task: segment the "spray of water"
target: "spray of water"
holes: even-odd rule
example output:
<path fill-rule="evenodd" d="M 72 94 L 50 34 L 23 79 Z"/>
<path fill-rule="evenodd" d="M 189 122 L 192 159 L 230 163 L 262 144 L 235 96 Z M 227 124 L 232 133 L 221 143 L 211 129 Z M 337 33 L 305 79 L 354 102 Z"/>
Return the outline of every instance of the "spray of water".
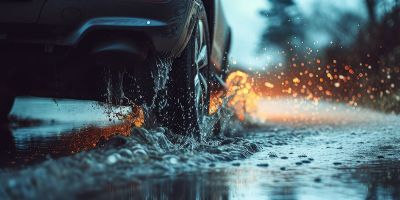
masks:
<path fill-rule="evenodd" d="M 154 81 L 154 90 L 155 94 L 151 103 L 150 108 L 153 109 L 156 107 L 163 108 L 165 107 L 167 102 L 165 101 L 158 101 L 157 103 L 157 99 L 159 96 L 161 91 L 165 91 L 167 83 L 169 79 L 169 75 L 172 69 L 172 64 L 173 60 L 169 57 L 165 56 L 158 56 L 156 59 L 156 69 L 154 73 L 152 73 L 152 77 Z"/>
<path fill-rule="evenodd" d="M 105 72 L 106 76 L 106 105 L 107 114 L 112 118 L 122 119 L 123 123 L 135 127 L 142 127 L 151 130 L 160 126 L 154 112 L 161 110 L 167 106 L 167 100 L 165 96 L 167 93 L 167 86 L 172 68 L 172 59 L 166 56 L 158 55 L 155 60 L 155 66 L 151 74 L 153 82 L 154 95 L 150 102 L 140 105 L 136 105 L 133 100 L 128 99 L 123 91 L 130 88 L 124 88 L 124 77 L 129 75 L 124 68 L 113 68 L 107 67 Z M 239 110 L 240 106 L 245 107 L 237 97 L 247 95 L 246 90 L 248 87 L 243 89 L 243 83 L 246 83 L 246 77 L 241 77 L 237 78 L 231 78 L 228 91 L 212 91 L 210 102 L 211 102 L 209 115 L 204 117 L 199 121 L 200 129 L 200 135 L 188 134 L 184 136 L 175 137 L 170 140 L 183 146 L 188 149 L 195 149 L 203 144 L 211 141 L 215 136 L 220 137 L 239 132 L 242 128 L 238 122 L 243 116 L 234 110 Z M 122 105 L 129 105 L 127 113 L 125 108 L 121 110 Z M 172 132 L 169 136 L 174 134 Z"/>

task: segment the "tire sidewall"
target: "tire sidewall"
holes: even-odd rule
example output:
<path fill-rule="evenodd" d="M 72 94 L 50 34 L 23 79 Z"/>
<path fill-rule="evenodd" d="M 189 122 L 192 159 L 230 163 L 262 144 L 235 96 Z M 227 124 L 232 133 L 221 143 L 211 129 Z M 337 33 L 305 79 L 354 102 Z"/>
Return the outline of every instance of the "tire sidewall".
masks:
<path fill-rule="evenodd" d="M 210 97 L 210 81 L 211 75 L 210 60 L 211 44 L 207 16 L 203 4 L 201 3 L 198 10 L 196 18 L 194 19 L 195 23 L 194 27 L 187 45 L 181 55 L 174 61 L 167 86 L 166 98 L 168 103 L 166 108 L 159 113 L 161 123 L 171 129 L 174 132 L 183 135 L 192 134 L 196 136 L 200 136 L 200 124 L 202 120 L 199 120 L 201 116 L 198 116 L 195 101 L 196 96 L 195 93 L 195 82 L 194 80 L 197 72 L 197 68 L 195 62 L 195 42 L 197 35 L 197 28 L 199 20 L 203 21 L 204 31 L 206 35 L 205 40 L 207 48 L 207 56 L 208 64 L 202 69 L 207 74 L 203 74 L 207 81 L 208 89 L 204 95 L 205 114 L 208 114 Z"/>

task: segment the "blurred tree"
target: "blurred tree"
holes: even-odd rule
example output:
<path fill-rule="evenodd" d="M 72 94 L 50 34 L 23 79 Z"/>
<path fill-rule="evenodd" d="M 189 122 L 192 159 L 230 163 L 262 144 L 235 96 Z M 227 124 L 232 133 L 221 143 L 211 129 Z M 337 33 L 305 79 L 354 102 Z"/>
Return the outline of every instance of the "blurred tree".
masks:
<path fill-rule="evenodd" d="M 261 15 L 267 19 L 267 27 L 263 35 L 260 47 L 263 48 L 272 46 L 281 49 L 286 63 L 283 68 L 268 72 L 267 81 L 278 87 L 274 88 L 275 92 L 291 91 L 285 95 L 302 94 L 306 96 L 310 95 L 347 103 L 351 102 L 357 105 L 363 105 L 382 110 L 400 112 L 400 13 L 400 0 L 361 0 L 366 9 L 364 17 L 349 11 L 329 8 L 329 14 L 326 9 L 320 9 L 325 5 L 321 2 L 316 2 L 313 14 L 308 18 L 304 18 L 294 0 L 267 0 L 271 8 L 261 11 Z M 328 46 L 322 47 L 310 54 L 308 47 L 313 46 L 311 42 L 319 39 L 312 38 L 312 31 L 323 31 L 330 35 L 332 42 Z"/>
<path fill-rule="evenodd" d="M 376 23 L 376 17 L 377 19 L 376 12 L 376 7 L 377 3 L 376 0 L 365 0 L 366 5 L 368 12 L 369 23 L 370 22 L 372 24 Z"/>
<path fill-rule="evenodd" d="M 267 24 L 268 24 L 267 28 L 262 36 L 261 49 L 271 45 L 281 49 L 290 57 L 292 51 L 290 50 L 293 45 L 301 43 L 304 39 L 304 29 L 302 25 L 302 18 L 296 4 L 293 0 L 267 0 L 271 6 L 271 8 L 267 10 L 263 10 L 259 13 L 268 19 Z"/>

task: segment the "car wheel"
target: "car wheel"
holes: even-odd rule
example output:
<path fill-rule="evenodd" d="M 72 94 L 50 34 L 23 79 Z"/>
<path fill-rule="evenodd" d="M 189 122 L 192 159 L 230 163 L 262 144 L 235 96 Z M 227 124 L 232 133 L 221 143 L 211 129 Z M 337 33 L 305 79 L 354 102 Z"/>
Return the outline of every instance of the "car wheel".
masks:
<path fill-rule="evenodd" d="M 0 123 L 7 123 L 8 121 L 8 115 L 10 112 L 14 103 L 15 96 L 8 94 L 4 92 L 2 92 L 0 98 Z"/>
<path fill-rule="evenodd" d="M 206 13 L 205 12 L 204 7 L 202 7 L 199 17 L 190 39 L 185 49 L 179 58 L 174 61 L 170 75 L 170 79 L 167 85 L 166 97 L 163 99 L 167 101 L 167 103 L 164 109 L 159 113 L 160 121 L 174 132 L 179 134 L 200 136 L 200 132 L 201 126 L 209 112 L 209 103 L 210 99 L 209 82 L 211 74 L 209 54 L 210 50 L 210 39 Z"/>

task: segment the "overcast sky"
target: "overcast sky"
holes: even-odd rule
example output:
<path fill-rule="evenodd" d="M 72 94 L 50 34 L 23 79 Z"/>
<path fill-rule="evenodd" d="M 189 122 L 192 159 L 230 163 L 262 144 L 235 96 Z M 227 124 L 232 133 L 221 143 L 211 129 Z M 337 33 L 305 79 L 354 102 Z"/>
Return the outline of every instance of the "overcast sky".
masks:
<path fill-rule="evenodd" d="M 266 60 L 257 60 L 256 55 L 257 46 L 260 40 L 262 32 L 265 28 L 266 24 L 264 19 L 260 17 L 258 11 L 262 9 L 267 7 L 267 0 L 222 0 L 226 16 L 229 23 L 232 28 L 233 33 L 231 53 L 231 61 L 235 63 L 235 62 L 239 62 L 243 67 L 262 66 Z"/>

